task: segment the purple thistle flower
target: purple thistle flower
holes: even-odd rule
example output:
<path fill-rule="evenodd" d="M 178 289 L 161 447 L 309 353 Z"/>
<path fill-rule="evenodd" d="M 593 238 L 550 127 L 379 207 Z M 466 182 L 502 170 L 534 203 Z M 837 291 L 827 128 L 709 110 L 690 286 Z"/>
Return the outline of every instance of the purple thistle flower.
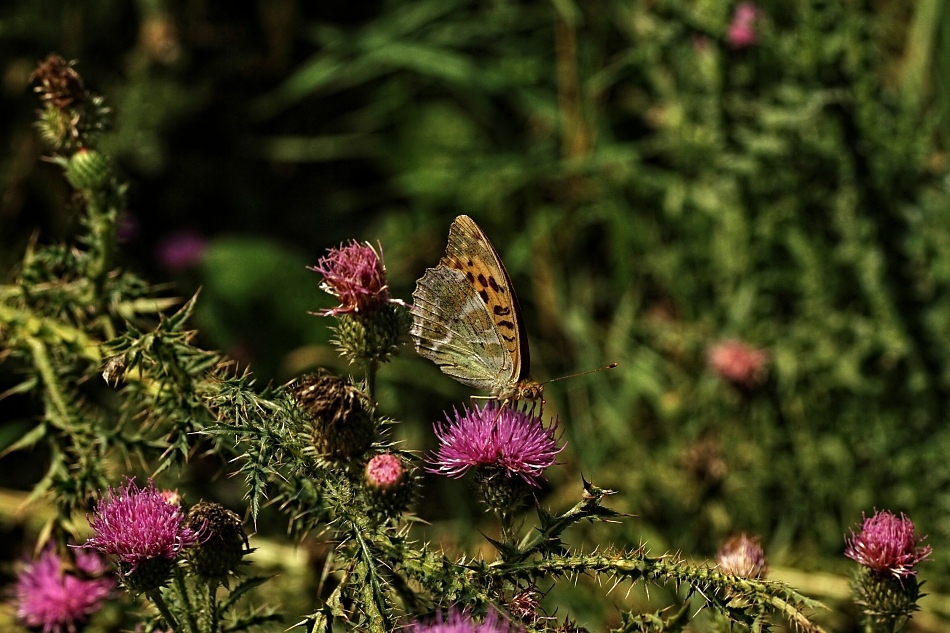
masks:
<path fill-rule="evenodd" d="M 716 561 L 724 573 L 747 578 L 761 578 L 765 576 L 767 568 L 763 549 L 757 537 L 750 537 L 744 533 L 730 538 L 723 543 L 716 555 Z"/>
<path fill-rule="evenodd" d="M 534 487 L 543 471 L 555 463 L 556 456 L 565 446 L 558 447 L 555 432 L 558 422 L 547 428 L 543 426 L 541 419 L 531 413 L 507 406 L 500 409 L 492 402 L 480 409 L 463 407 L 462 415 L 455 408 L 453 421 L 446 412 L 446 423 L 432 425 L 440 444 L 438 451 L 427 460 L 432 466 L 427 471 L 455 478 L 461 477 L 472 467 L 487 467 L 507 471 L 509 476 L 517 476 Z"/>
<path fill-rule="evenodd" d="M 310 269 L 321 274 L 324 278 L 320 285 L 322 289 L 340 300 L 341 305 L 334 308 L 321 310 L 315 314 L 322 316 L 333 316 L 341 314 L 373 312 L 391 301 L 388 289 L 385 267 L 381 256 L 369 243 L 361 244 L 354 241 L 349 245 L 333 248 Z"/>
<path fill-rule="evenodd" d="M 915 565 L 929 557 L 932 552 L 932 546 L 918 547 L 925 537 L 916 536 L 914 523 L 902 513 L 900 518 L 887 511 L 876 511 L 872 517 L 868 518 L 862 513 L 862 524 L 857 535 L 851 530 L 851 538 L 845 537 L 846 544 L 845 555 L 866 567 L 879 573 L 891 575 L 899 579 L 916 575 Z"/>
<path fill-rule="evenodd" d="M 491 610 L 480 623 L 474 620 L 469 612 L 452 609 L 444 616 L 440 613 L 431 621 L 427 623 L 414 622 L 406 629 L 410 633 L 509 633 L 524 630 L 520 627 L 513 626 L 502 618 L 497 611 Z"/>
<path fill-rule="evenodd" d="M 119 489 L 109 488 L 93 517 L 89 521 L 95 533 L 82 547 L 93 548 L 115 557 L 128 568 L 129 573 L 135 571 L 141 563 L 158 558 L 173 560 L 183 549 L 193 546 L 200 536 L 185 523 L 185 516 L 180 506 L 168 502 L 164 493 L 157 490 L 151 479 L 142 490 L 135 485 L 134 479 L 128 479 L 126 485 Z"/>
<path fill-rule="evenodd" d="M 75 551 L 75 568 L 83 573 L 78 575 L 67 571 L 53 547 L 49 544 L 35 561 L 27 563 L 18 576 L 15 588 L 18 620 L 27 627 L 41 629 L 45 633 L 74 633 L 77 629 L 76 624 L 83 622 L 92 614 L 98 611 L 116 584 L 113 578 L 100 576 L 107 568 L 106 562 L 97 554 L 91 552 Z"/>

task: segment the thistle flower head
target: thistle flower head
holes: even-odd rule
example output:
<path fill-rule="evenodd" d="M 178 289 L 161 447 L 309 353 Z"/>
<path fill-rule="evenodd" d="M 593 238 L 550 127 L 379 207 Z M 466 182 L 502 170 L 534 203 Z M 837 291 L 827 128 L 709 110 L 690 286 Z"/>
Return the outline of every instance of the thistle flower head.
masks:
<path fill-rule="evenodd" d="M 734 48 L 745 48 L 753 45 L 758 42 L 758 34 L 756 30 L 756 22 L 760 16 L 760 10 L 753 2 L 740 2 L 735 9 L 728 30 L 727 39 L 730 45 Z"/>
<path fill-rule="evenodd" d="M 80 574 L 69 572 L 51 545 L 47 547 L 36 560 L 25 564 L 16 581 L 15 594 L 18 621 L 28 627 L 41 630 L 45 633 L 74 633 L 77 629 L 76 624 L 84 622 L 88 616 L 98 611 L 116 584 L 113 578 L 101 576 L 107 568 L 106 562 L 96 553 L 78 550 L 74 552 L 75 568 Z"/>
<path fill-rule="evenodd" d="M 109 488 L 89 522 L 95 533 L 84 545 L 117 558 L 130 572 L 136 570 L 140 564 L 153 559 L 174 559 L 183 549 L 193 546 L 198 540 L 198 535 L 184 521 L 185 516 L 180 506 L 168 502 L 164 494 L 156 489 L 151 479 L 144 488 L 138 488 L 133 479 L 128 479 L 125 486 L 117 489 Z"/>
<path fill-rule="evenodd" d="M 711 369 L 722 378 L 736 385 L 751 388 L 758 386 L 766 378 L 766 368 L 769 358 L 767 352 L 752 347 L 744 342 L 736 340 L 725 340 L 710 347 L 707 353 L 708 362 Z"/>
<path fill-rule="evenodd" d="M 862 513 L 863 521 L 857 534 L 851 529 L 851 536 L 845 538 L 846 546 L 845 555 L 873 571 L 900 579 L 916 575 L 917 571 L 913 568 L 928 557 L 932 552 L 932 546 L 919 546 L 925 537 L 917 537 L 913 522 L 903 514 L 899 517 L 887 511 L 878 511 L 869 519 Z"/>
<path fill-rule="evenodd" d="M 348 379 L 337 376 L 322 368 L 315 373 L 303 376 L 292 386 L 292 393 L 308 416 L 312 450 L 315 454 L 336 461 L 344 461 L 358 457 L 364 453 L 375 439 L 376 425 L 366 406 L 366 396 Z"/>
<path fill-rule="evenodd" d="M 716 561 L 724 573 L 747 578 L 761 578 L 765 576 L 767 568 L 763 549 L 757 537 L 751 537 L 745 534 L 740 534 L 725 541 L 716 554 Z"/>
<path fill-rule="evenodd" d="M 508 406 L 499 408 L 497 404 L 491 403 L 481 408 L 463 408 L 461 413 L 454 409 L 452 418 L 446 412 L 446 423 L 433 425 L 440 445 L 435 454 L 429 457 L 429 471 L 455 478 L 460 477 L 473 467 L 505 472 L 510 477 L 518 477 L 528 484 L 535 487 L 544 470 L 555 463 L 556 456 L 564 447 L 558 447 L 558 439 L 555 434 L 558 423 L 546 428 L 540 418 L 531 413 Z"/>
<path fill-rule="evenodd" d="M 411 623 L 407 629 L 408 633 L 512 633 L 523 630 L 507 622 L 495 611 L 490 611 L 480 623 L 476 621 L 469 612 L 452 609 L 445 615 L 440 613 L 432 620 L 426 623 L 416 622 Z"/>
<path fill-rule="evenodd" d="M 310 269 L 324 276 L 319 287 L 340 300 L 340 305 L 334 308 L 322 310 L 317 313 L 322 316 L 372 312 L 391 302 L 388 290 L 385 267 L 381 256 L 369 243 L 361 244 L 354 241 L 349 245 L 331 249 Z"/>

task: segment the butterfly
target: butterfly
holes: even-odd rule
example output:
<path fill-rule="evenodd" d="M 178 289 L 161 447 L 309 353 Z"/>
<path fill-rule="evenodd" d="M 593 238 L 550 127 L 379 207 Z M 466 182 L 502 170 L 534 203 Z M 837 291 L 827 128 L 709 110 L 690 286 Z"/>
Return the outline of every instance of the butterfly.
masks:
<path fill-rule="evenodd" d="M 511 280 L 497 252 L 483 232 L 468 215 L 459 215 L 450 227 L 445 255 L 437 267 L 428 269 L 418 281 L 413 296 L 411 337 L 418 353 L 436 363 L 444 373 L 462 383 L 489 393 L 488 397 L 506 402 L 540 399 L 543 386 L 529 377 L 530 357 L 524 322 Z"/>

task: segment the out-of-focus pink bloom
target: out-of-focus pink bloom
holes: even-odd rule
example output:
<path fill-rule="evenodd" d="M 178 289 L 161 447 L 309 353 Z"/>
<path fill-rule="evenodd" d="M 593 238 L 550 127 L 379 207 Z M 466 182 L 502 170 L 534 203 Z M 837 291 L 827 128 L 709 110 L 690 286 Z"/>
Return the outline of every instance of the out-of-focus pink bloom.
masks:
<path fill-rule="evenodd" d="M 754 3 L 748 2 L 741 2 L 736 6 L 728 31 L 727 39 L 730 45 L 734 48 L 745 48 L 753 45 L 758 42 L 758 35 L 756 29 L 756 23 L 760 16 L 760 10 Z"/>
<path fill-rule="evenodd" d="M 512 633 L 523 630 L 522 628 L 511 624 L 503 619 L 496 611 L 490 611 L 481 622 L 474 620 L 468 612 L 452 609 L 445 615 L 439 613 L 433 620 L 424 623 L 418 622 L 411 623 L 407 630 L 411 633 Z"/>
<path fill-rule="evenodd" d="M 194 267 L 202 261 L 207 249 L 207 241 L 204 236 L 194 231 L 181 231 L 167 235 L 162 239 L 157 248 L 157 257 L 161 265 L 166 269 L 172 272 L 181 272 Z"/>
<path fill-rule="evenodd" d="M 116 584 L 114 578 L 102 575 L 107 569 L 107 564 L 97 553 L 74 551 L 75 569 L 81 573 L 77 574 L 65 567 L 54 549 L 49 545 L 38 558 L 25 566 L 18 577 L 15 588 L 17 619 L 23 624 L 34 629 L 40 629 L 45 633 L 74 633 L 77 629 L 76 624 L 84 622 L 89 616 L 99 610 Z"/>
<path fill-rule="evenodd" d="M 767 568 L 763 549 L 757 537 L 749 537 L 746 533 L 731 537 L 725 541 L 716 554 L 716 560 L 723 572 L 730 574 L 747 578 L 761 578 L 765 576 Z"/>
<path fill-rule="evenodd" d="M 713 371 L 726 380 L 740 386 L 752 388 L 762 383 L 766 376 L 766 368 L 769 358 L 768 354 L 764 350 L 756 349 L 741 341 L 733 340 L 725 340 L 710 347 L 707 353 L 708 362 Z"/>

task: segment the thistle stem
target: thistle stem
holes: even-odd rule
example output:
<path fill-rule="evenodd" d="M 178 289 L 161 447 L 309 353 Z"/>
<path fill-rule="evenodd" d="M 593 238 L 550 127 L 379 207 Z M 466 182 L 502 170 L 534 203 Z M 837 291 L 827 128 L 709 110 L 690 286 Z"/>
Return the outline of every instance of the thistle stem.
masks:
<path fill-rule="evenodd" d="M 161 594 L 160 590 L 157 589 L 146 592 L 149 598 L 155 605 L 165 620 L 167 625 L 171 631 L 180 631 L 180 626 L 177 620 L 170 611 Z"/>

